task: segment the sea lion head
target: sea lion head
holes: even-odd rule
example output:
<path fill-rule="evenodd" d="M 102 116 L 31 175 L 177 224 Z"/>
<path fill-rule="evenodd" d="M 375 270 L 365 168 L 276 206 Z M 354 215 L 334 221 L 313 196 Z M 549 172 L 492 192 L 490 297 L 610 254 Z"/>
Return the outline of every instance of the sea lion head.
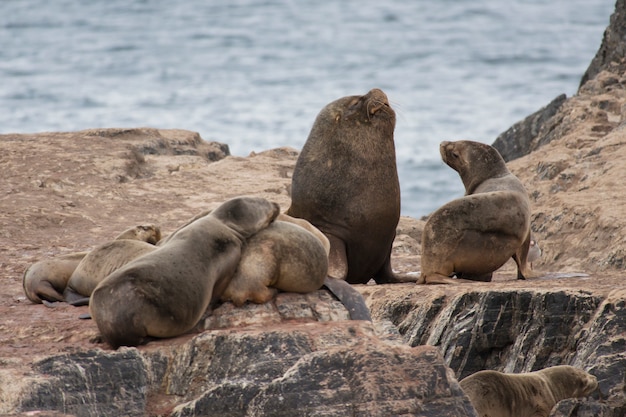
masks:
<path fill-rule="evenodd" d="M 561 365 L 546 368 L 541 371 L 551 382 L 550 386 L 554 394 L 557 399 L 563 399 L 573 397 L 583 397 L 588 395 L 598 388 L 597 378 L 581 369 L 576 368 L 568 365 Z"/>
<path fill-rule="evenodd" d="M 345 129 L 356 130 L 376 128 L 390 133 L 392 138 L 396 120 L 395 111 L 391 108 L 387 96 L 382 90 L 376 88 L 371 90 L 367 94 L 360 96 L 349 96 L 338 99 L 330 103 L 321 110 L 317 117 L 309 137 L 327 137 L 330 131 L 339 137 L 345 135 Z M 350 135 L 348 140 L 353 140 L 354 136 Z"/>
<path fill-rule="evenodd" d="M 440 143 L 440 151 L 442 159 L 446 164 L 459 173 L 466 190 L 466 194 L 470 194 L 484 181 L 491 178 L 498 178 L 510 174 L 504 160 L 497 150 L 489 145 L 478 142 L 470 141 L 457 141 L 453 142 L 445 141 Z"/>
<path fill-rule="evenodd" d="M 246 197 L 244 196 L 231 199 L 223 203 L 208 215 L 218 219 L 232 229 L 241 234 L 244 238 L 248 238 L 266 227 L 273 222 L 278 215 L 280 211 L 278 204 L 269 201 L 263 198 L 257 197 Z"/>
<path fill-rule="evenodd" d="M 138 225 L 127 230 L 123 232 L 114 239 L 116 240 L 127 239 L 138 240 L 146 242 L 155 245 L 161 240 L 161 232 L 159 227 L 153 224 L 145 224 L 141 225 Z"/>

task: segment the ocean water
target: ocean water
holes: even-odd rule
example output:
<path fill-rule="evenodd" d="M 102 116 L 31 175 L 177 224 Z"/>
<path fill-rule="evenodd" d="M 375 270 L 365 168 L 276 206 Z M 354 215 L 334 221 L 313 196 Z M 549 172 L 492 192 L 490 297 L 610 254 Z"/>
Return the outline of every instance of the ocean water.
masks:
<path fill-rule="evenodd" d="M 1 0 L 0 13 L 0 133 L 32 133 L 46 131 L 69 131 L 100 127 L 132 127 L 181 128 L 199 132 L 204 139 L 226 142 L 235 156 L 282 146 L 302 147 L 318 111 L 329 102 L 346 95 L 363 94 L 375 87 L 384 89 L 397 113 L 395 138 L 402 195 L 402 215 L 421 217 L 464 192 L 459 176 L 441 162 L 437 145 L 443 140 L 471 139 L 491 144 L 498 134 L 561 94 L 574 95 L 582 75 L 598 49 L 616 1 L 612 0 L 435 0 L 337 1 L 289 0 L 173 1 L 159 0 L 95 0 L 91 1 Z"/>

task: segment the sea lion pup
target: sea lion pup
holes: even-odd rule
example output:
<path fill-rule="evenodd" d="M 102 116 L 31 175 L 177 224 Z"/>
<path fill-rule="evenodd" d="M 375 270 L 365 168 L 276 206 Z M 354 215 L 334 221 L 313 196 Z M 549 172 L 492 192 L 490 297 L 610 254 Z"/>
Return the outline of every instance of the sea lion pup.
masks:
<path fill-rule="evenodd" d="M 89 252 L 83 252 L 73 253 L 39 261 L 29 266 L 24 273 L 23 278 L 23 286 L 25 294 L 29 300 L 35 303 L 64 301 L 63 293 L 72 274 L 78 265 Z"/>
<path fill-rule="evenodd" d="M 74 305 L 86 305 L 91 294 L 95 288 L 107 275 L 138 257 L 156 249 L 156 245 L 161 239 L 160 228 L 153 224 L 137 225 L 125 231 L 113 240 L 98 246 L 88 253 L 77 266 L 70 278 L 63 294 L 65 301 Z"/>
<path fill-rule="evenodd" d="M 89 305 L 91 316 L 96 322 L 104 340 L 114 347 L 138 345 L 153 337 L 161 338 L 178 336 L 190 330 L 200 319 L 210 302 L 219 298 L 235 272 L 240 259 L 245 240 L 272 223 L 279 213 L 279 206 L 262 198 L 240 197 L 226 201 L 208 215 L 201 217 L 175 232 L 166 243 L 155 250 L 134 260 L 107 276 L 93 291 Z"/>
<path fill-rule="evenodd" d="M 524 186 L 507 168 L 503 159 L 496 149 L 486 144 L 469 141 L 441 142 L 440 151 L 443 161 L 459 173 L 466 190 L 465 196 L 447 203 L 434 212 L 426 222 L 422 236 L 421 274 L 417 283 L 433 284 L 458 283 L 450 276 L 478 281 L 491 281 L 492 273 L 512 257 L 518 266 L 517 279 L 524 279 L 527 274 L 527 258 L 530 242 L 530 202 Z"/>
<path fill-rule="evenodd" d="M 394 140 L 395 114 L 384 92 L 378 89 L 374 89 L 362 96 L 351 96 L 338 99 L 325 106 L 317 116 L 308 138 L 297 160 L 293 175 L 291 192 L 292 202 L 286 214 L 309 221 L 329 238 L 331 248 L 329 259 L 329 275 L 334 278 L 343 279 L 350 283 L 367 283 L 372 277 L 378 284 L 416 279 L 398 277 L 392 271 L 390 261 L 391 251 L 400 214 L 400 190 L 397 172 Z"/>
<path fill-rule="evenodd" d="M 296 219 L 282 213 L 271 225 L 257 233 L 249 239 L 243 251 L 237 271 L 221 297 L 221 301 L 231 301 L 238 307 L 249 301 L 260 304 L 271 301 L 279 290 L 287 292 L 308 293 L 321 288 L 327 275 L 330 244 L 327 238 L 309 223 L 302 219 Z"/>
<path fill-rule="evenodd" d="M 567 365 L 549 367 L 539 371 L 519 374 L 506 374 L 490 370 L 480 371 L 469 376 L 460 381 L 460 386 L 468 397 L 480 417 L 548 417 L 552 408 L 560 401 L 567 398 L 584 397 L 597 389 L 598 385 L 596 377 L 580 369 Z"/>

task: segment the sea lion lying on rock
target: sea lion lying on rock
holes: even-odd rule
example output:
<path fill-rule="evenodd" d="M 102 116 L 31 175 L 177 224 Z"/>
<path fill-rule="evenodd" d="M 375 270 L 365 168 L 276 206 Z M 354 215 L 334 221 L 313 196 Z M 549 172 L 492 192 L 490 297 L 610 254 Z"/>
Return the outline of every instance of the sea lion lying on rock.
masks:
<path fill-rule="evenodd" d="M 222 301 L 231 301 L 239 307 L 247 301 L 261 304 L 273 299 L 278 291 L 305 293 L 317 290 L 323 285 L 328 269 L 328 253 L 330 245 L 326 237 L 306 221 L 281 214 L 271 225 L 251 237 L 244 248 L 237 271 L 221 297 Z"/>
<path fill-rule="evenodd" d="M 23 286 L 24 292 L 28 299 L 35 303 L 49 302 L 50 303 L 65 301 L 63 293 L 72 274 L 78 265 L 89 252 L 86 251 L 59 256 L 51 259 L 45 259 L 34 263 L 25 270 L 23 277 Z"/>
<path fill-rule="evenodd" d="M 560 401 L 567 398 L 583 397 L 596 390 L 598 386 L 596 377 L 580 369 L 567 365 L 549 367 L 539 371 L 517 374 L 507 374 L 496 371 L 488 370 L 480 371 L 469 376 L 460 381 L 460 386 L 468 396 L 479 417 L 548 417 L 552 408 Z"/>
<path fill-rule="evenodd" d="M 246 239 L 270 225 L 279 213 L 279 206 L 262 198 L 240 197 L 226 201 L 214 210 L 181 228 L 168 238 L 167 242 L 153 251 L 130 262 L 106 277 L 93 291 L 89 305 L 91 316 L 96 322 L 104 340 L 114 347 L 138 345 L 153 337 L 162 338 L 178 336 L 193 328 L 203 315 L 210 302 L 219 298 L 236 271 Z"/>
<path fill-rule="evenodd" d="M 90 253 L 90 251 L 85 251 L 60 256 L 50 259 L 41 260 L 33 264 L 24 272 L 23 279 L 23 286 L 25 294 L 32 302 L 37 303 L 47 302 L 49 303 L 67 301 L 64 294 L 72 277 L 77 268 Z M 151 225 L 141 225 L 135 226 L 124 231 L 115 238 L 115 240 L 128 239 L 134 239 L 156 244 L 160 237 L 160 232 L 157 226 Z"/>
<path fill-rule="evenodd" d="M 156 244 L 161 238 L 160 228 L 152 224 L 146 225 L 139 225 L 129 229 L 111 241 L 98 246 L 89 252 L 78 265 L 70 277 L 63 295 L 66 302 L 73 304 L 87 303 L 88 299 L 95 288 L 107 275 L 129 262 L 142 255 L 156 249 Z"/>
<path fill-rule="evenodd" d="M 458 283 L 450 276 L 479 281 L 491 281 L 492 273 L 513 256 L 518 268 L 518 279 L 524 279 L 527 274 L 527 257 L 531 240 L 530 225 L 531 208 L 528 195 L 521 181 L 509 171 L 503 159 L 496 149 L 488 145 L 471 141 L 441 142 L 440 151 L 443 161 L 459 173 L 466 190 L 465 196 L 447 203 L 434 212 L 426 222 L 422 236 L 421 274 L 417 283 L 433 284 Z"/>

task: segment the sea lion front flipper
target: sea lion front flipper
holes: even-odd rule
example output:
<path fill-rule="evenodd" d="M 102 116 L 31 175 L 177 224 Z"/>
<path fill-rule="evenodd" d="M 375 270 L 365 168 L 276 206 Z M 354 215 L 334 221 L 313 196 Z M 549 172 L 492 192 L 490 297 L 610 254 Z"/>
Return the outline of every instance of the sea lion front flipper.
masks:
<path fill-rule="evenodd" d="M 351 320 L 361 320 L 372 321 L 371 315 L 369 310 L 362 295 L 357 291 L 348 283 L 342 280 L 336 279 L 331 277 L 327 277 L 324 282 L 324 286 L 344 305 L 349 312 Z"/>

